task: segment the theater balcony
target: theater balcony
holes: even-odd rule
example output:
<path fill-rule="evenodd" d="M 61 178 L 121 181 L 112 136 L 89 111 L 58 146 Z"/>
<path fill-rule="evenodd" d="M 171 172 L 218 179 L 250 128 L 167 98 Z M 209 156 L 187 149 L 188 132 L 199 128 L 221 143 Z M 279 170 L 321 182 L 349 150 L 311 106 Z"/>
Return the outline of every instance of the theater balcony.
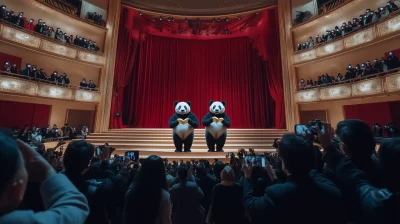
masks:
<path fill-rule="evenodd" d="M 356 98 L 361 98 L 371 96 L 379 96 L 386 95 L 399 94 L 400 90 L 400 71 L 397 69 L 390 72 L 377 74 L 367 77 L 360 79 L 354 79 L 334 84 L 329 86 L 323 85 L 313 88 L 298 91 L 296 94 L 296 101 L 299 103 L 317 103 L 317 102 L 334 100 Z"/>

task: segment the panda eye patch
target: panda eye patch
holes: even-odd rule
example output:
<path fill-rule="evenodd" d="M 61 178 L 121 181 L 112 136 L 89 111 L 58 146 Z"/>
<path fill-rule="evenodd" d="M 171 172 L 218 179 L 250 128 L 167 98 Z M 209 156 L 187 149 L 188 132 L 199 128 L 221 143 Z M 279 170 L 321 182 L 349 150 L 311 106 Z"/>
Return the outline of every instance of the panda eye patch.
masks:
<path fill-rule="evenodd" d="M 179 105 L 178 110 L 181 109 L 181 105 L 180 107 Z"/>
<path fill-rule="evenodd" d="M 184 106 L 185 110 L 187 110 L 187 108 L 188 107 Z"/>
<path fill-rule="evenodd" d="M 223 107 L 219 106 L 220 110 L 222 110 L 222 108 Z"/>
<path fill-rule="evenodd" d="M 214 109 L 217 107 L 214 105 L 213 108 Z"/>

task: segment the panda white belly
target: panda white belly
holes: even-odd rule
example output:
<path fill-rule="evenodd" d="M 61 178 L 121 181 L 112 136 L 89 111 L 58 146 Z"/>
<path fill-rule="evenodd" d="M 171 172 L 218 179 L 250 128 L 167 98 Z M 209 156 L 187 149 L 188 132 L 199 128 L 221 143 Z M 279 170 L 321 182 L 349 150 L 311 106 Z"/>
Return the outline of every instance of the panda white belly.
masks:
<path fill-rule="evenodd" d="M 209 125 L 211 126 L 206 127 L 206 130 L 216 139 L 217 139 L 225 133 L 227 129 L 221 122 L 217 123 L 213 122 Z"/>
<path fill-rule="evenodd" d="M 176 134 L 183 140 L 185 140 L 189 135 L 193 133 L 194 130 L 192 126 L 191 127 L 188 123 L 186 124 L 180 124 L 178 125 L 173 129 Z"/>

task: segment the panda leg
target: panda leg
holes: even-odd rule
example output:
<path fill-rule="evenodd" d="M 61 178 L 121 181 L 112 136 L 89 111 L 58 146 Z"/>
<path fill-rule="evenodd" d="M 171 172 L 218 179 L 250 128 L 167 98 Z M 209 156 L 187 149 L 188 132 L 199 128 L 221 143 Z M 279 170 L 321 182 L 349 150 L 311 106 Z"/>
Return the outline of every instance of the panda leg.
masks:
<path fill-rule="evenodd" d="M 216 141 L 217 147 L 217 152 L 223 152 L 223 148 L 225 144 L 227 136 L 227 132 L 224 133 L 224 134 L 219 137 Z"/>
<path fill-rule="evenodd" d="M 175 133 L 173 133 L 173 138 L 174 144 L 176 149 L 175 152 L 182 152 L 182 145 L 183 143 L 180 137 Z"/>
<path fill-rule="evenodd" d="M 215 136 L 212 136 L 206 129 L 205 133 L 206 141 L 208 149 L 208 152 L 215 152 L 215 145 L 216 141 L 214 137 Z"/>
<path fill-rule="evenodd" d="M 183 144 L 184 142 L 184 152 L 191 152 L 191 150 L 190 150 L 193 143 L 194 137 L 194 132 L 193 132 L 184 140 Z"/>

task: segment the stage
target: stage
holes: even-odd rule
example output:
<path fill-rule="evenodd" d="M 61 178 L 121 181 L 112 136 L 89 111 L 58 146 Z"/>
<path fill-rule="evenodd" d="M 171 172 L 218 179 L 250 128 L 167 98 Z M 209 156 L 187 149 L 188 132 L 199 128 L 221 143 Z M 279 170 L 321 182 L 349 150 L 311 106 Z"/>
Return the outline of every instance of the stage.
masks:
<path fill-rule="evenodd" d="M 229 129 L 226 143 L 224 148 L 224 152 L 216 152 L 212 153 L 208 151 L 205 140 L 204 129 L 196 129 L 194 141 L 191 149 L 192 153 L 176 153 L 172 138 L 172 129 L 152 129 L 126 128 L 124 129 L 112 129 L 103 133 L 92 133 L 87 137 L 87 141 L 97 146 L 106 143 L 117 149 L 114 153 L 122 155 L 127 151 L 132 150 L 139 150 L 141 159 L 153 155 L 157 155 L 163 158 L 167 158 L 171 160 L 189 160 L 193 158 L 198 159 L 206 159 L 213 160 L 217 157 L 219 160 L 228 161 L 226 156 L 230 151 L 235 153 L 241 148 L 254 148 L 256 153 L 271 152 L 276 151 L 272 146 L 275 138 L 281 138 L 283 134 L 287 133 L 287 130 L 275 129 Z"/>

